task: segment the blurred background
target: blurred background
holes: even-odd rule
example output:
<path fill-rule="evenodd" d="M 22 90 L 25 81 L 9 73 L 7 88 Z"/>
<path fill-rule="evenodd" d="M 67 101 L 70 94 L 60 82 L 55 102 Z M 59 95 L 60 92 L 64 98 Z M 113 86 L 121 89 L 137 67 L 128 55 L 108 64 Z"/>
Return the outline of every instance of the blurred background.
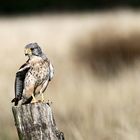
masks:
<path fill-rule="evenodd" d="M 24 46 L 32 42 L 37 42 L 42 48 L 54 65 L 55 71 L 54 79 L 50 83 L 45 93 L 46 101 L 48 100 L 52 101 L 52 106 L 57 125 L 60 130 L 64 132 L 66 140 L 140 140 L 140 134 L 139 132 L 140 128 L 140 69 L 140 0 L 97 0 L 91 1 L 77 0 L 58 0 L 32 0 L 28 1 L 8 0 L 0 0 L 0 58 L 1 62 L 0 77 L 0 132 L 0 140 L 18 140 L 17 134 L 11 109 L 12 105 L 10 101 L 14 96 L 14 86 L 15 74 L 18 69 L 27 59 L 24 55 Z"/>

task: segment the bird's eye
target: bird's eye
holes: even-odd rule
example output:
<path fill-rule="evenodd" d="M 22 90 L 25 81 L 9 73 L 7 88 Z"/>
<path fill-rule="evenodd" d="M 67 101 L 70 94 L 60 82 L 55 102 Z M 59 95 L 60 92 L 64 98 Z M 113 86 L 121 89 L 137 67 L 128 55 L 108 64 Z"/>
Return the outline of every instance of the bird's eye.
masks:
<path fill-rule="evenodd" d="M 35 50 L 33 49 L 35 48 L 31 48 L 31 51 Z"/>

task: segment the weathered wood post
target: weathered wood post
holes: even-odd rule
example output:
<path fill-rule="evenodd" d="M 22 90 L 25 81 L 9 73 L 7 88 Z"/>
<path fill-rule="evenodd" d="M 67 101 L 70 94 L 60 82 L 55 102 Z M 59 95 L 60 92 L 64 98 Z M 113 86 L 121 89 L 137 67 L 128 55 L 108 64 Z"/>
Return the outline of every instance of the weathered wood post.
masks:
<path fill-rule="evenodd" d="M 18 106 L 13 106 L 12 109 L 18 134 L 19 138 L 19 140 L 64 140 L 64 134 L 57 129 L 53 115 L 51 108 L 47 103 L 36 103 L 34 104 L 30 104 Z"/>

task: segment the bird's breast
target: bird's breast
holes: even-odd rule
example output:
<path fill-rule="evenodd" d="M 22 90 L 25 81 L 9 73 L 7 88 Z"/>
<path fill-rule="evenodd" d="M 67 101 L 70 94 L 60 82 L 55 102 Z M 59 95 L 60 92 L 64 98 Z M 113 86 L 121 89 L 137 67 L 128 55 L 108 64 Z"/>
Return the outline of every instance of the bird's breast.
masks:
<path fill-rule="evenodd" d="M 43 80 L 47 79 L 47 78 L 49 75 L 49 69 L 46 63 L 40 63 L 32 65 L 31 69 L 29 73 L 31 73 L 32 76 L 36 79 L 37 83 L 41 83 Z"/>

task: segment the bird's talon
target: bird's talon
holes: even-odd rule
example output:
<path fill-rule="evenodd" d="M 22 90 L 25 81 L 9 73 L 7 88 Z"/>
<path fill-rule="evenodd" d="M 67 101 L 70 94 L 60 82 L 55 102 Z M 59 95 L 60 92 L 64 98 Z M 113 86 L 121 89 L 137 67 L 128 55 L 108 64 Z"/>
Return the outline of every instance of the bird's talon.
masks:
<path fill-rule="evenodd" d="M 40 101 L 44 103 L 45 101 L 46 100 L 42 100 Z"/>
<path fill-rule="evenodd" d="M 33 99 L 31 103 L 36 103 L 39 102 L 35 99 Z"/>
<path fill-rule="evenodd" d="M 33 101 L 30 103 L 34 103 L 32 104 L 37 103 L 37 101 Z"/>

